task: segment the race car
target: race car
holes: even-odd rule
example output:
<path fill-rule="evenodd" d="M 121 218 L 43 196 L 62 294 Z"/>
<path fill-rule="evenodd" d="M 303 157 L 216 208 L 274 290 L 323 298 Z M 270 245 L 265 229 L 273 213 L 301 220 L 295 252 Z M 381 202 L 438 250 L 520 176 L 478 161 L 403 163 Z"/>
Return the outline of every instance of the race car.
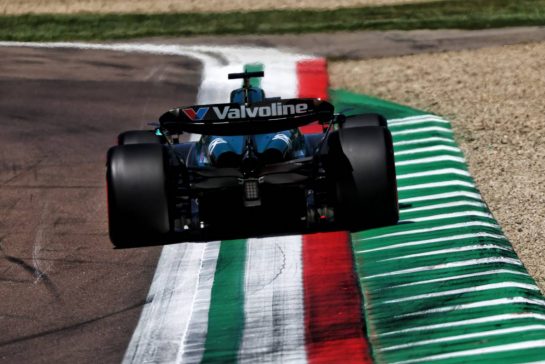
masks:
<path fill-rule="evenodd" d="M 229 103 L 190 106 L 175 108 L 162 115 L 153 130 L 126 131 L 118 136 L 118 145 L 109 149 L 107 156 L 107 189 L 110 239 L 117 248 L 188 241 L 196 241 L 344 229 L 354 231 L 397 223 L 399 215 L 392 138 L 384 117 L 378 114 L 346 115 L 334 112 L 333 105 L 323 100 L 307 98 L 282 99 L 266 97 L 263 89 L 251 85 L 250 79 L 264 76 L 263 71 L 228 74 L 229 79 L 243 79 L 242 87 L 231 92 Z M 320 132 L 303 134 L 299 128 L 312 123 L 320 125 Z M 201 135 L 194 142 L 184 137 L 189 134 Z"/>

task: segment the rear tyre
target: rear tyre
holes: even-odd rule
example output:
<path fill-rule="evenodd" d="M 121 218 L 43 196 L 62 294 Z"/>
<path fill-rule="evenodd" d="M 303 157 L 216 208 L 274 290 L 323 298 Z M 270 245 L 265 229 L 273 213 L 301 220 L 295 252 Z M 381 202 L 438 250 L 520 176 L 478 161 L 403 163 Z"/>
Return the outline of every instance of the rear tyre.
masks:
<path fill-rule="evenodd" d="M 387 127 L 387 121 L 384 116 L 374 113 L 365 113 L 367 114 L 362 114 L 347 116 L 345 121 L 342 126 L 343 129 L 353 128 L 360 127 L 368 127 L 372 126 L 376 127 L 380 126 L 381 127 Z"/>
<path fill-rule="evenodd" d="M 336 197 L 335 212 L 336 219 L 340 225 L 353 231 L 373 227 L 385 226 L 397 223 L 399 217 L 395 169 L 392 138 L 388 129 L 383 127 L 368 127 L 342 129 L 331 134 L 329 141 L 328 165 L 327 170 L 333 193 Z"/>
<path fill-rule="evenodd" d="M 154 131 L 142 130 L 136 130 L 132 131 L 126 131 L 118 135 L 118 145 L 142 144 L 146 143 L 157 144 L 161 144 L 161 136 L 156 135 Z"/>
<path fill-rule="evenodd" d="M 108 151 L 107 162 L 108 207 L 109 219 L 109 232 L 112 243 L 117 247 L 127 247 L 153 243 L 164 242 L 167 238 L 173 227 L 172 215 L 169 204 L 170 190 L 167 173 L 167 158 L 165 149 L 162 145 L 154 144 L 133 144 L 113 147 Z"/>

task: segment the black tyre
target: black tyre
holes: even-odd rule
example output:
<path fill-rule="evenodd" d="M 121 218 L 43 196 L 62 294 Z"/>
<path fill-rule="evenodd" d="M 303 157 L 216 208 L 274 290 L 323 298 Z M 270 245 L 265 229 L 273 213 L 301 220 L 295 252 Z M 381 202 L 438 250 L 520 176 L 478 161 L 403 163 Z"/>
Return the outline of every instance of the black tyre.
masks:
<path fill-rule="evenodd" d="M 170 190 L 168 177 L 166 171 L 166 151 L 162 145 L 152 144 L 135 144 L 112 147 L 108 152 L 107 163 L 108 207 L 109 219 L 109 232 L 112 243 L 118 247 L 126 247 L 160 242 L 164 242 L 172 230 L 173 223 L 169 205 Z"/>
<path fill-rule="evenodd" d="M 329 179 L 336 198 L 335 212 L 336 220 L 344 227 L 353 231 L 373 227 L 389 225 L 397 223 L 399 217 L 396 180 L 392 138 L 388 128 L 376 127 L 344 128 L 331 134 L 329 141 L 329 148 L 327 168 Z"/>
<path fill-rule="evenodd" d="M 161 136 L 156 135 L 154 131 L 142 130 L 136 130 L 132 131 L 126 131 L 118 135 L 118 145 L 142 144 L 147 143 L 157 144 L 161 144 Z"/>
<path fill-rule="evenodd" d="M 379 114 L 373 113 L 367 113 L 365 114 L 361 114 L 349 116 L 346 117 L 346 121 L 343 123 L 342 128 L 347 129 L 347 128 L 366 127 L 372 126 L 376 127 L 378 126 L 383 127 L 387 127 L 387 121 L 385 117 Z"/>

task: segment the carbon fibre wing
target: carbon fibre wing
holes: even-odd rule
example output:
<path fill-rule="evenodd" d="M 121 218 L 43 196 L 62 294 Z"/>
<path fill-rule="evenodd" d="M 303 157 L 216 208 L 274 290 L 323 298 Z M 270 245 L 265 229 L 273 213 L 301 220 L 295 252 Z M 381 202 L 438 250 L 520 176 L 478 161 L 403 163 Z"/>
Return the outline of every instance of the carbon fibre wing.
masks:
<path fill-rule="evenodd" d="M 179 134 L 185 132 L 209 135 L 245 135 L 271 133 L 295 128 L 315 122 L 326 123 L 333 119 L 334 108 L 332 104 L 318 99 L 286 99 L 284 100 L 266 100 L 262 102 L 245 105 L 231 103 L 223 104 L 197 105 L 172 109 L 161 116 L 159 120 L 161 129 L 165 130 L 172 134 Z"/>

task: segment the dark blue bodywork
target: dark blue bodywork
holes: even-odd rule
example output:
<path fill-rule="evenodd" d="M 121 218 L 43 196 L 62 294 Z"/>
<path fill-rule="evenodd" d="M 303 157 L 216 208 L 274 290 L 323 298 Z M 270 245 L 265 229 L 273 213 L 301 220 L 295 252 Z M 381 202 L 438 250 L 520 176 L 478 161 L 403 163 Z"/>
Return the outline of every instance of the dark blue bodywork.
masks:
<path fill-rule="evenodd" d="M 308 155 L 305 146 L 305 139 L 298 129 L 292 129 L 274 133 L 234 136 L 225 136 L 203 135 L 197 144 L 196 157 L 195 162 L 197 166 L 234 167 L 238 165 L 243 158 L 248 142 L 253 145 L 258 157 L 267 164 L 274 163 L 278 163 L 287 160 L 302 158 Z M 250 103 L 256 103 L 266 100 L 264 91 L 260 88 L 251 86 L 248 90 L 248 98 Z M 244 104 L 244 89 L 240 88 L 231 92 L 230 101 L 237 104 Z"/>

